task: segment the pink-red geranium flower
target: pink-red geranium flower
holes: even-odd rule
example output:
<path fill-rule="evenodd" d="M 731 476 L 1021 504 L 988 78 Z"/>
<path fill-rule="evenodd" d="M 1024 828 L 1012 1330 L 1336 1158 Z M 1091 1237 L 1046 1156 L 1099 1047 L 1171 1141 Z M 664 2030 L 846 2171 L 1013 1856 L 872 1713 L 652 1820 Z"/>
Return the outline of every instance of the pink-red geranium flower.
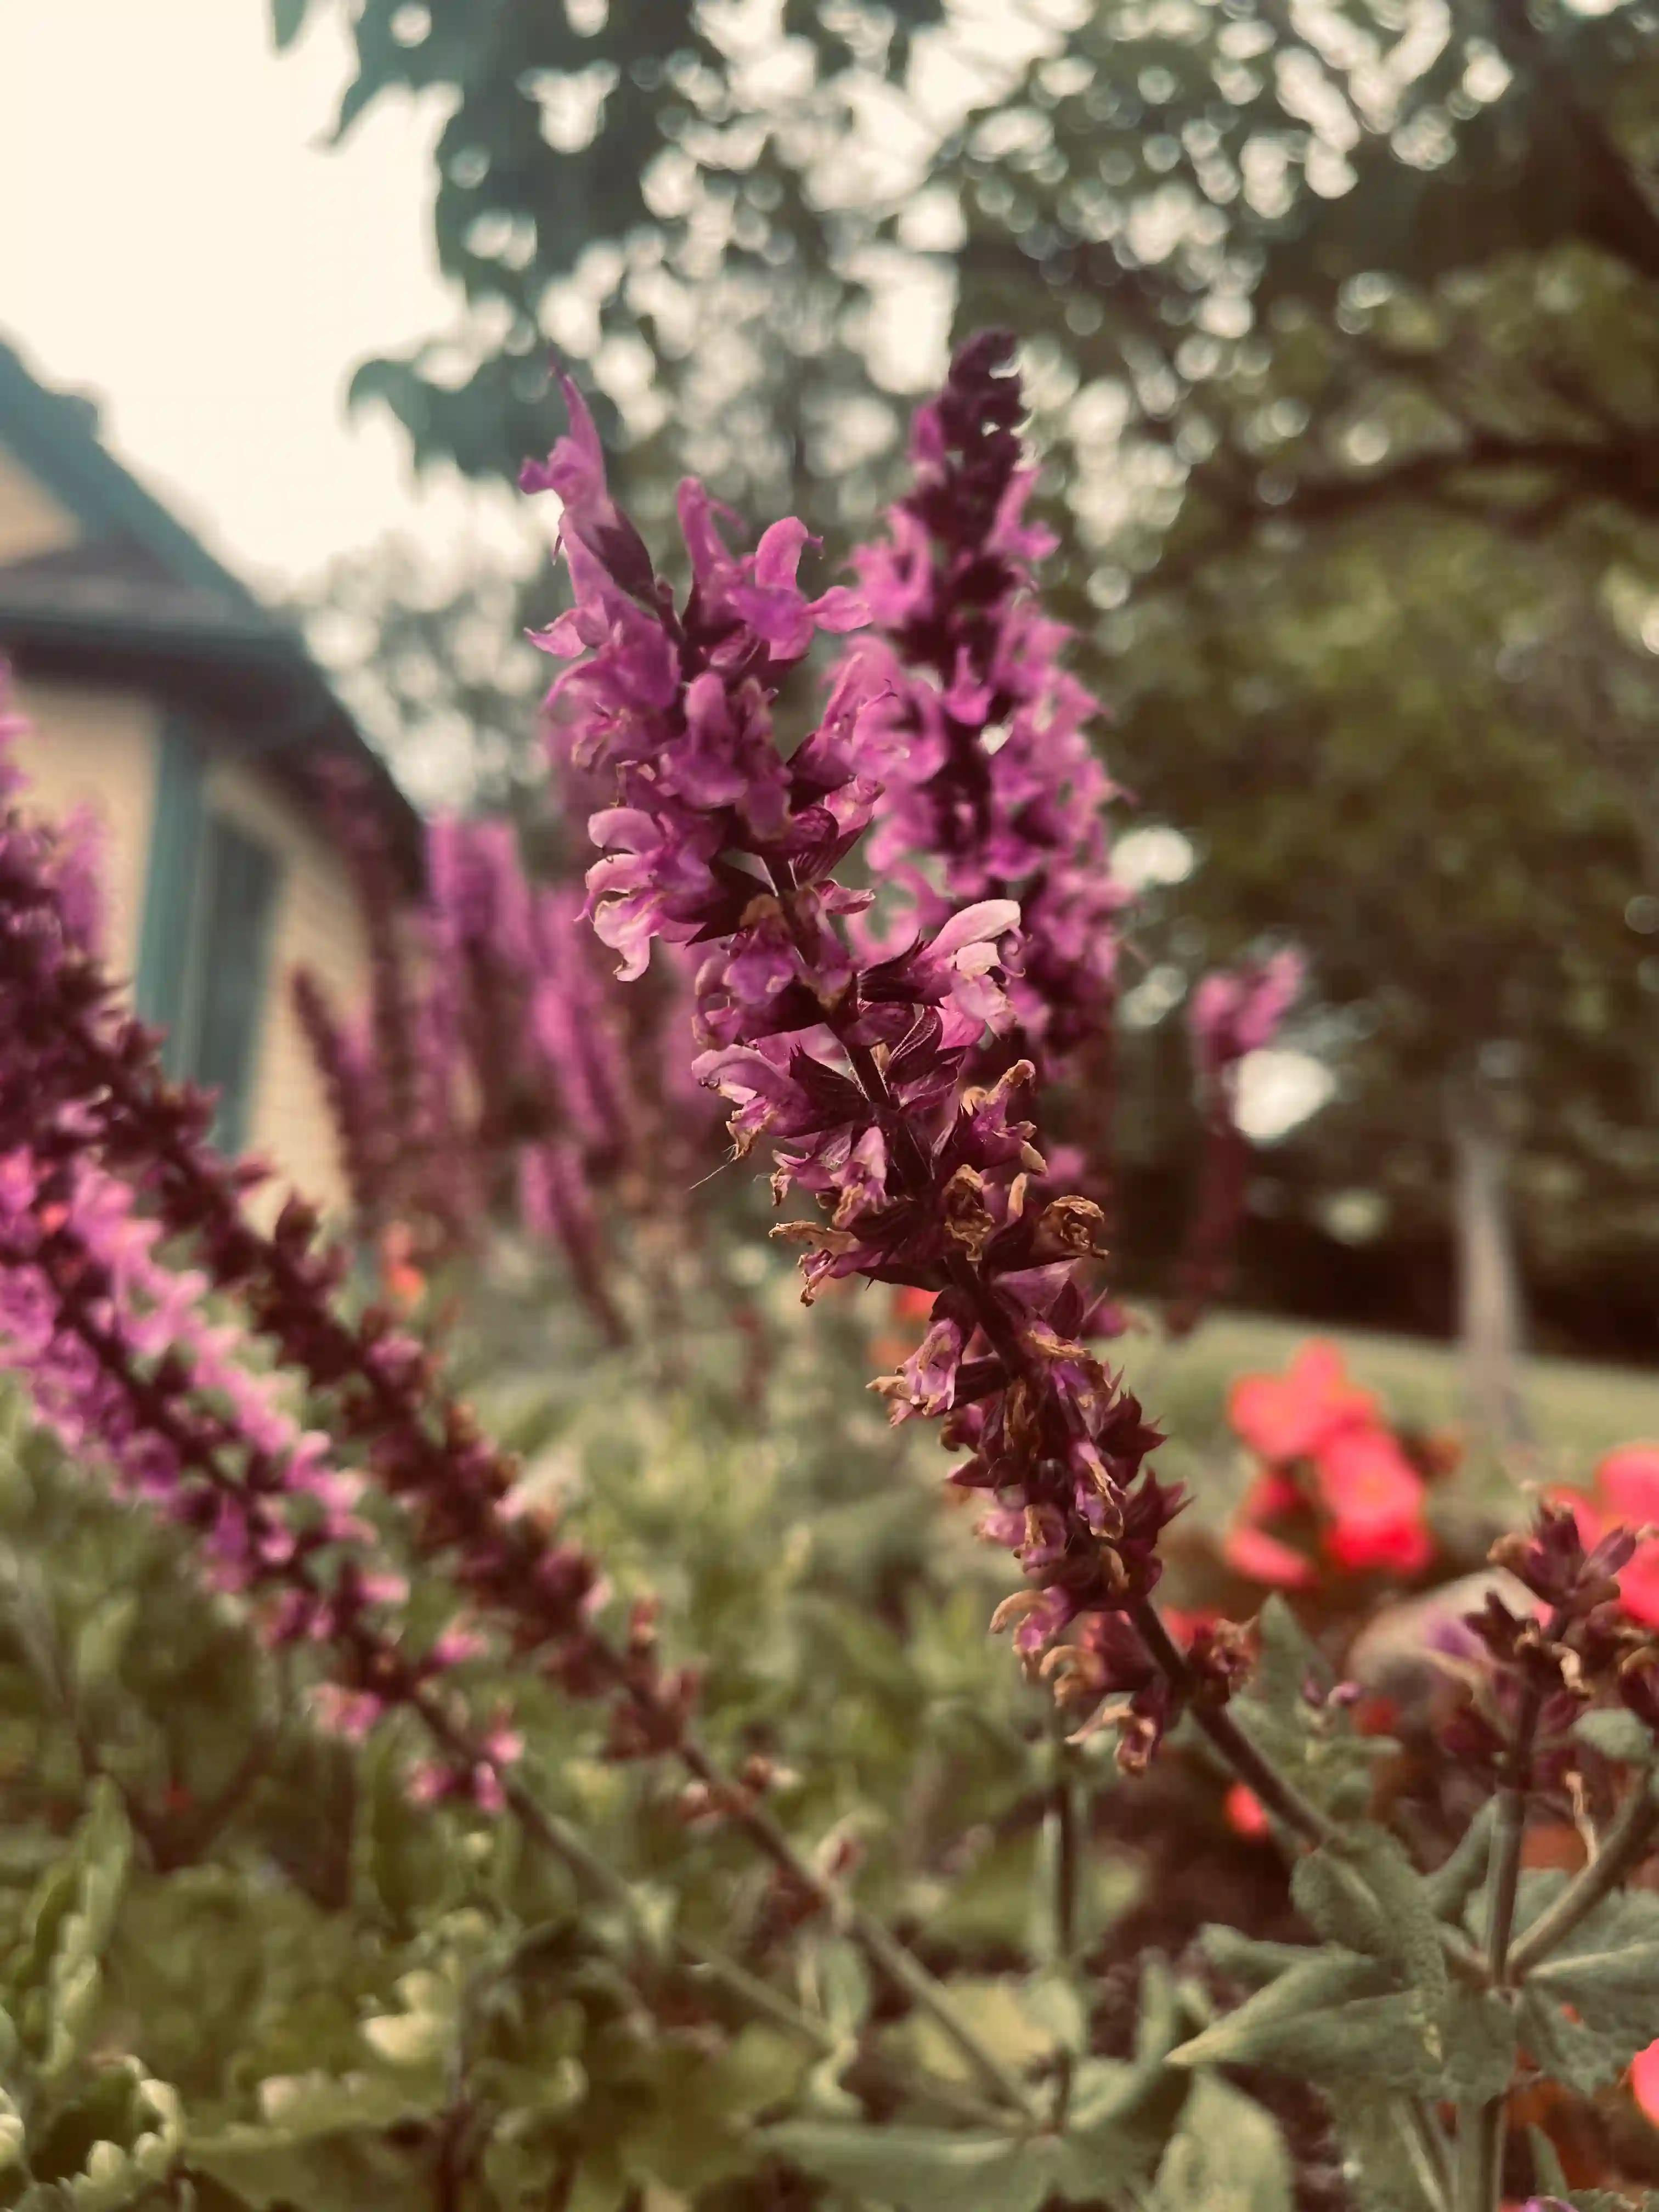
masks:
<path fill-rule="evenodd" d="M 1659 1532 L 1659 1443 L 1635 1442 L 1613 1449 L 1596 1464 L 1590 1492 L 1566 1492 L 1557 1493 L 1557 1501 L 1571 1507 L 1585 1545 L 1593 1547 L 1612 1526 L 1624 1526 L 1633 1532 L 1648 1528 Z M 1659 1535 L 1639 1540 L 1633 1556 L 1619 1573 L 1620 1603 L 1631 1618 L 1646 1627 L 1659 1627 Z"/>
<path fill-rule="evenodd" d="M 1392 1436 L 1382 1428 L 1344 1431 L 1326 1442 L 1314 1461 L 1320 1496 L 1331 1518 L 1324 1537 L 1326 1552 L 1340 1565 L 1352 1571 L 1379 1567 L 1406 1575 L 1420 1571 L 1432 1556 L 1432 1543 L 1424 1521 L 1425 1485 Z"/>
<path fill-rule="evenodd" d="M 1222 1546 L 1224 1559 L 1238 1573 L 1273 1589 L 1297 1589 L 1311 1587 L 1316 1577 L 1314 1562 L 1306 1555 L 1261 1528 L 1242 1521 L 1228 1531 Z"/>
<path fill-rule="evenodd" d="M 1630 2075 L 1631 2086 L 1636 2103 L 1650 2123 L 1659 2127 L 1659 2041 L 1656 2041 L 1637 2055 L 1632 2064 Z"/>
<path fill-rule="evenodd" d="M 1230 1425 L 1243 1441 L 1268 1462 L 1281 1463 L 1313 1456 L 1324 1443 L 1346 1428 L 1376 1421 L 1376 1401 L 1346 1377 L 1339 1350 L 1327 1341 L 1312 1340 L 1299 1349 L 1285 1375 L 1252 1374 L 1237 1377 L 1230 1394 L 1228 1409 Z"/>
<path fill-rule="evenodd" d="M 1238 1572 L 1273 1587 L 1289 1589 L 1310 1587 L 1316 1571 L 1309 1556 L 1271 1533 L 1267 1526 L 1310 1505 L 1318 1516 L 1321 1546 L 1330 1562 L 1349 1572 L 1382 1570 L 1406 1577 L 1422 1571 L 1432 1556 L 1433 1544 L 1425 1517 L 1425 1482 L 1383 1422 L 1376 1398 L 1347 1376 L 1340 1352 L 1328 1342 L 1312 1341 L 1299 1350 L 1284 1375 L 1257 1374 L 1239 1377 L 1229 1397 L 1229 1416 L 1236 1434 L 1266 1462 L 1223 1546 L 1224 1557 Z"/>

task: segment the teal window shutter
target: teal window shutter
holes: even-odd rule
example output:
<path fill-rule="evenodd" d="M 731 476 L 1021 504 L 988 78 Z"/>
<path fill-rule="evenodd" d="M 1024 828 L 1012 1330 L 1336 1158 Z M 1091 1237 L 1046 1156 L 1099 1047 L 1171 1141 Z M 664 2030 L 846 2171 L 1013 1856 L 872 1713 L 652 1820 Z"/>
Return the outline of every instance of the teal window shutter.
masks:
<path fill-rule="evenodd" d="M 169 1073 L 178 1078 L 188 1073 L 180 1026 L 188 988 L 204 815 L 203 756 L 189 732 L 178 722 L 168 722 L 161 731 L 134 1000 L 139 1018 L 167 1031 L 162 1058 Z"/>
<path fill-rule="evenodd" d="M 279 868 L 270 850 L 227 820 L 211 816 L 207 823 L 198 902 L 204 925 L 198 935 L 188 1019 L 191 1074 L 195 1080 L 220 1092 L 213 1134 L 216 1143 L 228 1153 L 240 1151 L 246 1142 L 261 1026 L 266 1006 L 269 950 Z"/>
<path fill-rule="evenodd" d="M 218 1091 L 219 1104 L 212 1133 L 216 1143 L 228 1152 L 240 1150 L 247 1139 L 261 1029 L 266 1011 L 270 943 L 280 874 L 278 858 L 238 825 L 207 809 L 204 751 L 187 727 L 174 721 L 162 730 L 134 999 L 141 1018 L 167 1031 L 161 1055 L 168 1074 Z"/>

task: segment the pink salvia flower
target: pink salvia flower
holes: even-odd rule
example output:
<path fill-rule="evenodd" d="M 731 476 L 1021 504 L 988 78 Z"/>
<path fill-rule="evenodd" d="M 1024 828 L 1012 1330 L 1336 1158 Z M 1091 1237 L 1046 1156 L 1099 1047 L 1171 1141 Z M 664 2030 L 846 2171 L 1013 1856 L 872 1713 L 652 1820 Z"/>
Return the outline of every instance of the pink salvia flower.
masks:
<path fill-rule="evenodd" d="M 890 657 L 855 653 L 841 669 L 821 725 L 786 753 L 773 732 L 777 690 L 812 633 L 853 619 L 847 601 L 798 593 L 799 525 L 775 526 L 752 556 L 731 553 L 699 487 L 679 499 L 694 583 L 680 607 L 659 585 L 637 589 L 630 537 L 608 574 L 591 530 L 566 544 L 577 608 L 544 641 L 575 662 L 549 694 L 556 745 L 613 787 L 589 826 L 605 852 L 587 879 L 596 930 L 640 974 L 656 940 L 708 948 L 696 984 L 701 1078 L 726 1099 L 738 1152 L 772 1141 L 776 1197 L 804 1192 L 817 1212 L 775 1232 L 804 1245 L 805 1295 L 850 1275 L 937 1292 L 926 1343 L 900 1375 L 881 1380 L 896 1414 L 948 1413 L 947 1439 L 969 1455 L 953 1480 L 990 1494 L 984 1532 L 1017 1553 L 1027 1585 L 1000 1617 L 1018 1620 L 1021 1656 L 1057 1673 L 1066 1695 L 1130 1697 L 1127 1758 L 1144 1760 L 1187 1695 L 1158 1673 L 1128 1618 L 1158 1579 L 1158 1536 L 1182 1502 L 1144 1467 L 1159 1436 L 1086 1345 L 1103 1310 L 1083 1275 L 1097 1255 L 1103 1217 L 1086 1199 L 1048 1196 L 1030 1109 L 1036 1069 L 1006 1047 L 994 1082 L 975 1083 L 990 1042 L 1012 1027 L 1055 1040 L 1110 984 L 1110 890 L 1095 803 L 1103 792 L 1080 733 L 1086 708 L 1053 667 L 1056 639 L 1021 599 L 1040 538 L 1023 523 L 1012 429 L 997 430 L 988 456 L 967 412 L 1011 424 L 1019 404 L 991 353 L 960 361 L 937 428 L 921 429 L 918 450 L 970 456 L 950 495 L 982 507 L 963 543 L 1003 563 L 994 650 L 939 672 L 963 714 L 1007 705 L 1020 734 L 981 758 L 1012 757 L 989 838 L 952 846 L 951 896 L 921 903 L 905 942 L 850 941 L 846 927 L 869 902 L 833 872 L 872 819 L 900 750 Z M 890 561 L 866 563 L 866 591 L 878 611 L 920 605 L 917 538 L 902 528 Z M 577 484 L 590 511 L 608 515 L 583 415 L 536 482 Z M 1039 1005 L 1029 993 L 1034 909 L 1042 919 L 1042 957 L 1070 960 L 1066 989 Z M 1023 843 L 1060 756 L 1080 809 Z M 1194 1644 L 1189 1680 L 1224 1698 L 1233 1662 Z M 954 607 L 961 574 L 928 581 Z"/>
<path fill-rule="evenodd" d="M 866 723 L 870 758 L 884 787 L 870 853 L 875 869 L 908 883 L 924 927 L 953 908 L 1001 897 L 1017 901 L 1021 915 L 1022 957 L 1008 988 L 1023 1049 L 1049 1075 L 1108 1018 L 1115 988 L 1118 916 L 1126 896 L 1109 873 L 1105 807 L 1115 793 L 1089 741 L 1100 706 L 1061 663 L 1070 634 L 1043 614 L 1033 594 L 1034 567 L 1054 547 L 1051 534 L 1022 520 L 1034 482 L 1015 431 L 1024 404 L 1018 377 L 1007 369 L 1012 339 L 990 332 L 957 354 L 944 393 L 917 415 L 911 438 L 916 483 L 890 516 L 887 537 L 855 554 L 875 632 L 854 648 L 872 699 Z"/>

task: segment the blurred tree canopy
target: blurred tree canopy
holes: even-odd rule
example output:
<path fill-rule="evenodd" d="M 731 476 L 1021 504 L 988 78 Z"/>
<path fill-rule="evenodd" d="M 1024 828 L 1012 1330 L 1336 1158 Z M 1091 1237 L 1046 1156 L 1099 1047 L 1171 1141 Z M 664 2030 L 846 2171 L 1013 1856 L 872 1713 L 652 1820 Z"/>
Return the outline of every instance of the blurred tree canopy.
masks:
<path fill-rule="evenodd" d="M 787 503 L 842 545 L 891 482 L 908 397 L 937 372 L 946 331 L 1005 320 L 1021 332 L 1060 550 L 1058 598 L 1116 713 L 1112 764 L 1153 819 L 1179 823 L 1200 852 L 1186 965 L 1274 931 L 1309 947 L 1342 1101 L 1296 1148 L 1324 1196 L 1363 1186 L 1383 1234 L 1443 1236 L 1460 1159 L 1510 1160 L 1530 1272 L 1547 1290 L 1659 1230 L 1654 1054 L 1659 921 L 1659 15 L 1651 6 L 1516 0 L 952 0 L 880 8 L 854 0 L 738 0 L 607 10 L 603 0 L 365 0 L 340 129 L 398 88 L 444 97 L 434 216 L 439 255 L 464 301 L 457 329 L 358 372 L 354 396 L 390 406 L 422 456 L 495 476 L 549 442 L 546 345 L 572 354 L 609 401 L 626 495 L 649 519 L 690 469 L 759 519 Z M 1652 1331 L 1646 1297 L 1610 1326 L 1631 1350 Z M 301 29 L 307 0 L 277 0 L 279 38 Z"/>

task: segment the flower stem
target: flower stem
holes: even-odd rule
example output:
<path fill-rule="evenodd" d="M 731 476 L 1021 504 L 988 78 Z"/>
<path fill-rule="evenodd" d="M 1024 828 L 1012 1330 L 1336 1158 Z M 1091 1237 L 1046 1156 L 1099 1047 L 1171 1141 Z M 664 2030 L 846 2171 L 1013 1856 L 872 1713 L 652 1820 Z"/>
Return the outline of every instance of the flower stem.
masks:
<path fill-rule="evenodd" d="M 1491 1893 L 1486 1933 L 1486 1966 L 1494 1989 L 1510 1987 L 1512 1967 L 1510 1951 L 1536 1735 L 1543 1703 L 1542 1683 L 1529 1680 L 1524 1686 L 1504 1766 L 1492 1834 L 1488 1878 Z M 1481 2105 L 1463 2106 L 1459 2112 L 1459 2212 L 1498 2212 L 1501 2192 L 1503 2149 L 1506 2133 L 1507 2094 L 1502 2093 Z M 1554 1644 L 1567 1625 L 1565 1614 L 1554 1611 L 1543 1630 L 1546 1646 Z"/>
<path fill-rule="evenodd" d="M 1084 1840 L 1079 1804 L 1077 1761 L 1060 1707 L 1054 1705 L 1050 1713 L 1054 1772 L 1048 1818 L 1052 1856 L 1050 1867 L 1053 1950 L 1055 1967 L 1069 1980 L 1076 1972 L 1079 1932 L 1079 1893 Z M 1073 2053 L 1063 2045 L 1057 2055 L 1051 2123 L 1057 2132 L 1065 2128 L 1073 2087 Z"/>
<path fill-rule="evenodd" d="M 1333 1844 L 1340 1833 L 1335 1824 L 1302 1795 L 1243 1730 L 1227 1711 L 1191 1695 L 1194 1685 L 1189 1667 L 1149 1597 L 1133 1601 L 1128 1615 L 1155 1662 L 1187 1699 L 1194 1720 L 1236 1773 L 1283 1826 L 1314 1847 Z"/>
<path fill-rule="evenodd" d="M 1036 2124 L 1039 2117 L 1024 2085 L 959 2014 L 946 1989 L 883 1924 L 865 1912 L 836 1883 L 812 1868 L 764 1808 L 732 1783 L 696 1738 L 683 1735 L 675 1748 L 690 1773 L 707 1784 L 753 1840 L 793 1883 L 813 1899 L 833 1923 L 863 1950 L 872 1966 L 936 2023 L 995 2092 L 1024 2119 Z"/>
<path fill-rule="evenodd" d="M 1598 1854 L 1513 1945 L 1508 1963 L 1510 1978 L 1516 1983 L 1547 1958 L 1645 1857 L 1659 1835 L 1659 1806 L 1652 1794 L 1653 1784 L 1646 1780 L 1631 1796 Z"/>

